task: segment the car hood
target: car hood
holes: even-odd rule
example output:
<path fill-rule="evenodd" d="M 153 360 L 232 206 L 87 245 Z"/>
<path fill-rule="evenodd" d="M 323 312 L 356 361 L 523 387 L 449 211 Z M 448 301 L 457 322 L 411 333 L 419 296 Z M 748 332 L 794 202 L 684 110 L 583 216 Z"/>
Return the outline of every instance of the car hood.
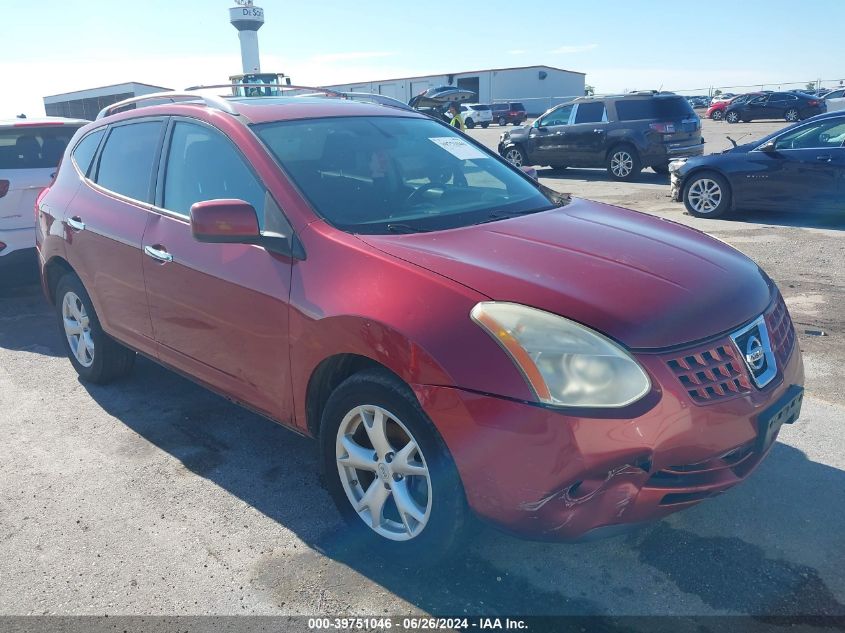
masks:
<path fill-rule="evenodd" d="M 635 349 L 665 348 L 704 339 L 736 328 L 762 313 L 771 301 L 771 281 L 755 263 L 728 245 L 697 231 L 659 218 L 590 201 L 574 199 L 567 207 L 505 220 L 444 231 L 393 236 L 359 235 L 368 245 L 470 287 L 492 299 L 533 306 L 581 322 Z"/>

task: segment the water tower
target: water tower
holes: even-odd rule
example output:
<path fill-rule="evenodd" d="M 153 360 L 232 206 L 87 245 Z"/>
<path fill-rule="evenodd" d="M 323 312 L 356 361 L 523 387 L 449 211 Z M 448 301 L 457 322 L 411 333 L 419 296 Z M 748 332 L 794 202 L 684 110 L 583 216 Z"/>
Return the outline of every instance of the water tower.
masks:
<path fill-rule="evenodd" d="M 243 73 L 255 73 L 260 72 L 259 50 L 257 32 L 264 23 L 264 9 L 253 5 L 253 0 L 234 0 L 239 6 L 229 9 L 230 17 L 230 23 L 238 30 L 241 50 Z"/>

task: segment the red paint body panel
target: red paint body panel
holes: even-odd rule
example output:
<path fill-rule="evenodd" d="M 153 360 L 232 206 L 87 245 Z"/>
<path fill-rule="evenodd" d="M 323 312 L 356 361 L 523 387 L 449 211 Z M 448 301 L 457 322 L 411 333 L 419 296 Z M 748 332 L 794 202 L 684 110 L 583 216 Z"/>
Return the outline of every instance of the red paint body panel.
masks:
<path fill-rule="evenodd" d="M 553 211 L 465 228 L 414 235 L 356 236 L 337 230 L 318 217 L 246 124 L 290 118 L 333 116 L 418 116 L 384 107 L 329 100 L 318 103 L 293 101 L 281 106 L 232 102 L 240 118 L 197 104 L 169 104 L 125 112 L 87 126 L 78 135 L 102 125 L 142 117 L 190 116 L 215 126 L 237 145 L 288 219 L 307 256 L 294 261 L 255 245 L 201 243 L 194 239 L 187 218 L 111 195 L 84 179 L 66 155 L 55 183 L 41 202 L 36 233 L 45 288 L 48 270 L 60 258 L 70 263 L 90 293 L 103 326 L 110 335 L 238 401 L 304 433 L 310 433 L 306 419 L 308 384 L 321 363 L 339 354 L 356 354 L 382 364 L 411 386 L 456 461 L 470 504 L 478 514 L 511 530 L 545 538 L 573 538 L 597 527 L 655 519 L 740 482 L 765 455 L 749 451 L 757 435 L 757 417 L 792 385 L 804 382 L 800 351 L 784 343 L 778 349 L 778 377 L 762 390 L 749 386 L 725 390 L 715 375 L 693 386 L 680 383 L 696 373 L 673 371 L 669 361 L 723 344 L 726 335 L 768 310 L 767 321 L 785 342 L 792 331 L 773 284 L 755 264 L 730 247 L 697 231 L 643 214 L 582 200 Z M 499 345 L 468 316 L 476 303 L 493 299 L 522 303 L 560 314 L 611 336 L 632 350 L 652 381 L 653 391 L 632 406 L 616 411 L 555 410 L 537 405 L 523 376 Z M 163 263 L 142 253 L 147 245 L 174 257 Z M 64 222 L 77 215 L 87 227 L 75 233 Z"/>
<path fill-rule="evenodd" d="M 436 233 L 401 236 L 363 236 L 364 240 L 376 247 L 473 288 L 494 299 L 534 306 L 586 324 L 633 348 L 660 348 L 687 343 L 725 332 L 759 315 L 771 301 L 772 291 L 765 275 L 752 261 L 726 244 L 686 227 L 648 215 L 584 200 L 575 200 L 568 206 L 539 214 Z"/>

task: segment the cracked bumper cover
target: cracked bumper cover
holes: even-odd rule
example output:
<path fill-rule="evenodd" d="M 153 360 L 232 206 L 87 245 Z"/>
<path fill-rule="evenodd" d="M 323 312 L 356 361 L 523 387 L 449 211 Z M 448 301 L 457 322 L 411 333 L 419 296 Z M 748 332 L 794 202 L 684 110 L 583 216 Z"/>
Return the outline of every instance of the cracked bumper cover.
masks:
<path fill-rule="evenodd" d="M 803 362 L 796 346 L 777 380 L 762 390 L 706 406 L 693 403 L 658 356 L 637 357 L 661 387 L 649 409 L 624 418 L 576 417 L 542 407 L 448 387 L 416 386 L 415 390 L 425 411 L 435 422 L 455 460 L 465 488 L 469 504 L 479 516 L 524 537 L 553 540 L 574 540 L 652 521 L 721 493 L 744 480 L 770 451 L 757 452 L 757 417 L 795 384 L 803 384 Z"/>

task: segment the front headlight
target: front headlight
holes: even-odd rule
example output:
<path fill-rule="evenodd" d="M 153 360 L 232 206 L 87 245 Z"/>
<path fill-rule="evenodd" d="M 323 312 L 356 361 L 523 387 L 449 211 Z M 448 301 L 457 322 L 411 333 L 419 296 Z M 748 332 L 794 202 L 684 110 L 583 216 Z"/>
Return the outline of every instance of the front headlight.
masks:
<path fill-rule="evenodd" d="M 554 314 L 518 304 L 502 302 L 481 302 L 472 309 L 471 318 L 493 337 L 508 354 L 523 374 L 540 402 L 556 406 L 616 408 L 628 405 L 640 399 L 649 392 L 651 384 L 647 375 L 634 358 L 612 340 L 580 324 Z"/>

